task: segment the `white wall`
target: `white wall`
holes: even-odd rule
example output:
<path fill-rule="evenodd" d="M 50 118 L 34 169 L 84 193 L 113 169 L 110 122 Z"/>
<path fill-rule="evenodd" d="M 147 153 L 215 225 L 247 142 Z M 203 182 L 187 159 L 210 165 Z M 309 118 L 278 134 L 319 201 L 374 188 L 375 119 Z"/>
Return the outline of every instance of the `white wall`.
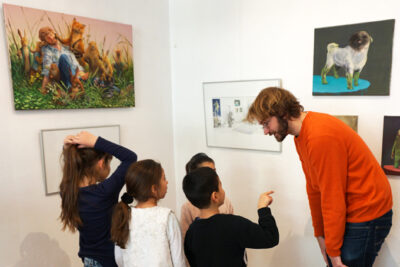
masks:
<path fill-rule="evenodd" d="M 383 115 L 400 115 L 398 100 L 400 96 L 399 87 L 399 29 L 395 27 L 391 88 L 390 96 L 312 97 L 313 37 L 315 28 L 390 19 L 400 20 L 399 2 L 386 0 L 378 3 L 372 0 L 337 1 L 333 2 L 310 0 L 298 1 L 284 0 L 280 1 L 234 0 L 177 0 L 170 3 L 172 74 L 176 178 L 177 184 L 177 208 L 185 201 L 181 186 L 185 164 L 192 155 L 200 151 L 206 152 L 214 159 L 228 197 L 232 200 L 236 213 L 256 221 L 256 205 L 259 193 L 271 189 L 275 190 L 272 208 L 280 230 L 281 241 L 277 248 L 249 252 L 250 266 L 324 266 L 313 234 L 303 172 L 291 137 L 284 141 L 282 154 L 231 149 L 211 148 L 206 145 L 202 87 L 202 82 L 259 79 L 282 78 L 283 87 L 292 91 L 300 100 L 306 109 L 335 114 L 359 115 L 359 133 L 370 147 L 376 157 L 380 162 L 383 121 Z M 376 266 L 400 266 L 400 239 L 399 202 L 400 178 L 389 176 L 394 198 L 394 218 L 392 231 L 377 260 Z"/>
<path fill-rule="evenodd" d="M 161 204 L 172 208 L 179 207 L 185 200 L 181 187 L 185 163 L 195 152 L 204 151 L 214 158 L 228 196 L 232 200 L 237 214 L 256 220 L 256 204 L 259 193 L 270 188 L 276 191 L 272 208 L 281 233 L 281 244 L 274 249 L 249 252 L 251 266 L 323 266 L 313 234 L 303 174 L 291 137 L 284 141 L 282 154 L 228 149 L 206 147 L 202 93 L 202 82 L 232 80 L 282 78 L 283 86 L 294 92 L 307 109 L 338 114 L 359 114 L 359 132 L 376 156 L 380 160 L 383 115 L 399 115 L 397 100 L 400 96 L 399 88 L 398 31 L 395 27 L 391 91 L 390 97 L 311 97 L 312 80 L 313 38 L 314 28 L 387 19 L 399 19 L 397 1 L 381 1 L 378 6 L 373 0 L 328 2 L 306 0 L 302 1 L 208 0 L 177 0 L 168 2 L 164 0 L 138 0 L 34 1 L 10 0 L 1 2 L 130 24 L 133 28 L 136 104 L 136 108 L 79 110 L 15 111 L 6 49 L 3 15 L 1 21 L 0 61 L 4 66 L 0 71 L 0 78 L 3 84 L 0 94 L 0 111 L 2 115 L 0 131 L 2 152 L 0 156 L 0 266 L 81 266 L 78 257 L 78 235 L 60 231 L 61 225 L 58 220 L 60 201 L 58 196 L 45 196 L 38 132 L 42 129 L 114 124 L 121 124 L 121 143 L 135 150 L 141 158 L 156 158 L 163 164 L 170 183 L 167 197 Z M 400 266 L 400 257 L 396 251 L 400 251 L 399 212 L 399 178 L 389 176 L 394 197 L 394 226 L 375 266 Z M 46 258 L 48 265 L 42 263 Z"/>
<path fill-rule="evenodd" d="M 43 9 L 133 25 L 133 32 L 136 103 L 136 108 L 110 109 L 29 111 L 14 111 L 13 98 L 5 37 L 3 9 L 1 11 L 0 52 L 0 61 L 2 65 L 0 76 L 2 87 L 0 91 L 0 105 L 1 123 L 0 132 L 2 153 L 0 153 L 0 266 L 15 266 L 19 267 L 36 266 L 82 266 L 78 256 L 78 233 L 61 232 L 61 224 L 58 219 L 60 211 L 60 199 L 58 195 L 46 196 L 42 171 L 39 141 L 39 133 L 41 129 L 119 124 L 121 128 L 121 143 L 137 152 L 140 159 L 149 158 L 157 159 L 162 163 L 170 183 L 168 194 L 162 205 L 175 209 L 175 189 L 173 155 L 172 103 L 169 39 L 169 16 L 168 1 L 160 0 L 125 0 L 111 1 L 107 0 L 17 1 L 1 1 L 1 2 Z"/>

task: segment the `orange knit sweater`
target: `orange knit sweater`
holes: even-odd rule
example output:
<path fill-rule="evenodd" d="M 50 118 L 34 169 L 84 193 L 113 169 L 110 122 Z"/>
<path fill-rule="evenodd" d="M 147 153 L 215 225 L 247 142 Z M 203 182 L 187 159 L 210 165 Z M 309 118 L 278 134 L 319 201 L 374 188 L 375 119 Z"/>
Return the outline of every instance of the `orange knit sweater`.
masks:
<path fill-rule="evenodd" d="M 392 195 L 390 185 L 386 176 L 372 153 L 362 139 L 347 125 L 335 117 L 323 113 L 308 112 L 303 122 L 299 136 L 294 138 L 297 151 L 306 177 L 307 191 L 314 229 L 315 236 L 324 236 L 328 255 L 333 256 L 339 256 L 344 234 L 346 222 L 355 223 L 369 221 L 380 217 L 392 208 Z"/>

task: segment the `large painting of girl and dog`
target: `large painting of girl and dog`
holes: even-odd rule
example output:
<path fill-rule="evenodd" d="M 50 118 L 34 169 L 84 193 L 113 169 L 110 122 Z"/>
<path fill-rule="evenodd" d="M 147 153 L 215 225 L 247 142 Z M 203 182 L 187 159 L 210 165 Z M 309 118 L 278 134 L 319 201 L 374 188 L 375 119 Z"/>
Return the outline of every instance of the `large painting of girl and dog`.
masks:
<path fill-rule="evenodd" d="M 380 21 L 356 24 L 315 29 L 314 42 L 313 94 L 314 95 L 389 95 L 390 91 L 390 86 L 394 25 L 395 20 Z"/>
<path fill-rule="evenodd" d="M 7 4 L 3 4 L 4 15 L 14 97 L 15 110 L 56 109 L 110 108 L 121 107 L 131 107 L 135 106 L 134 87 L 132 26 L 128 25 L 83 17 Z"/>

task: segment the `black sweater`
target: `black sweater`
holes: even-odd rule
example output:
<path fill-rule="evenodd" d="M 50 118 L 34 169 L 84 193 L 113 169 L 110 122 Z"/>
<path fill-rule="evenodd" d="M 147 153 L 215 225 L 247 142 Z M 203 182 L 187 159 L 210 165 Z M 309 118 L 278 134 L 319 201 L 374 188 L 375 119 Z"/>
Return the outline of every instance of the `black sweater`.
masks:
<path fill-rule="evenodd" d="M 118 201 L 119 194 L 125 182 L 125 175 L 128 168 L 131 164 L 137 160 L 136 154 L 128 149 L 108 141 L 99 136 L 94 148 L 108 153 L 114 156 L 122 162 L 109 178 L 100 183 L 80 188 L 78 201 L 79 215 L 84 225 L 78 227 L 79 233 L 79 243 L 80 247 L 78 255 L 83 259 L 85 257 L 91 258 L 97 261 L 104 267 L 117 267 L 114 257 L 114 244 L 110 239 L 111 218 L 113 208 Z"/>
<path fill-rule="evenodd" d="M 224 214 L 218 214 L 206 219 L 196 219 L 190 226 L 186 234 L 184 245 L 185 253 L 191 267 L 233 267 L 246 266 L 244 259 L 244 252 L 245 248 L 253 248 L 257 249 L 264 248 L 270 248 L 276 246 L 279 241 L 279 233 L 274 219 L 269 208 L 263 208 L 258 210 L 259 224 L 256 224 L 247 219 L 240 216 Z"/>

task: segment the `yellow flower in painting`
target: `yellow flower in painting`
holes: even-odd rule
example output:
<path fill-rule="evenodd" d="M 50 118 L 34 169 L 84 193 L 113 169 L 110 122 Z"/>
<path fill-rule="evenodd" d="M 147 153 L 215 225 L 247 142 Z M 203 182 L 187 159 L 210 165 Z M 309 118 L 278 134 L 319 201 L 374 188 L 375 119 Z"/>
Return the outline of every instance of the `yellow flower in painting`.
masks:
<path fill-rule="evenodd" d="M 35 82 L 36 78 L 34 75 L 30 75 L 29 83 L 32 84 Z"/>

